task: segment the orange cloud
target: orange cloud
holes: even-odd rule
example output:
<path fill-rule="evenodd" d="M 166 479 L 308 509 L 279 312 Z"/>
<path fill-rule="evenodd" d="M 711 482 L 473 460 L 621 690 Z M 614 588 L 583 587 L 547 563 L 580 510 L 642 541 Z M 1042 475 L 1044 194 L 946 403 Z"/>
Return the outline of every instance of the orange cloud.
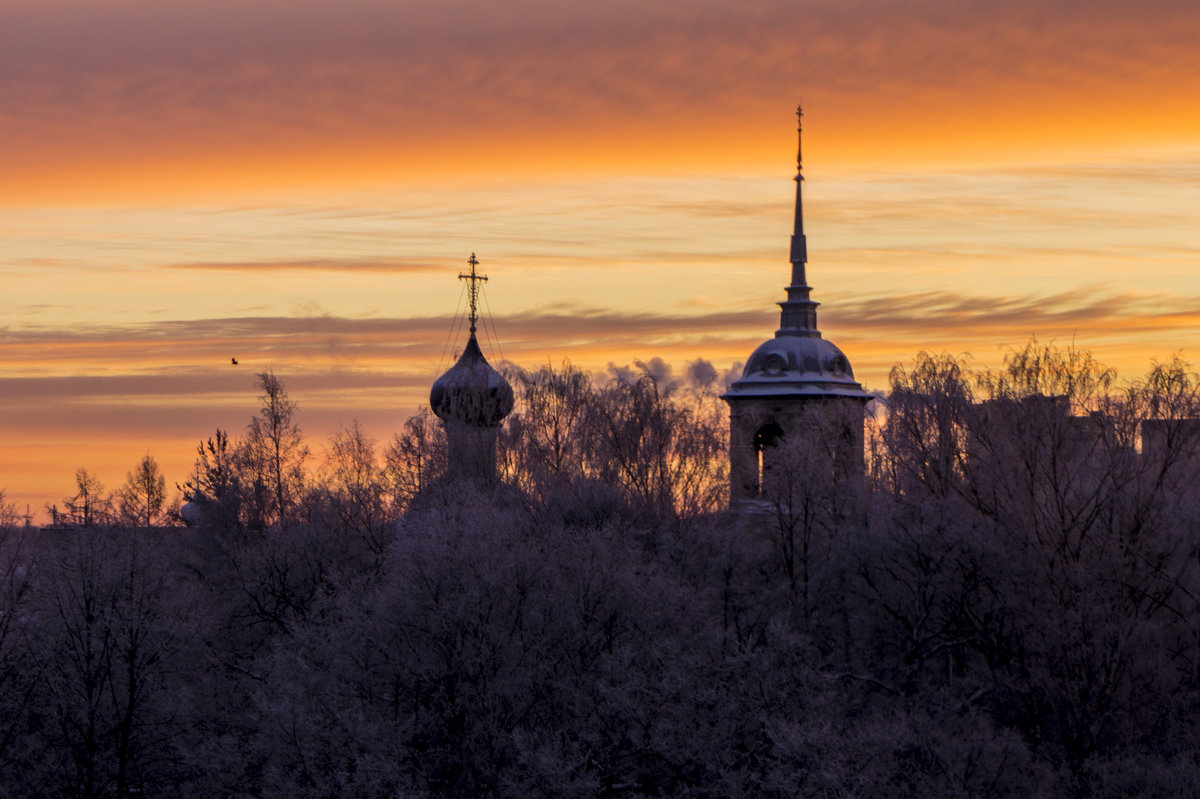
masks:
<path fill-rule="evenodd" d="M 264 184 L 318 183 L 615 168 L 704 169 L 773 163 L 789 133 L 778 121 L 797 98 L 822 111 L 813 132 L 827 162 L 1003 158 L 1042 147 L 1075 148 L 1141 141 L 1194 141 L 1200 126 L 1200 67 L 1193 55 L 1200 32 L 1200 7 L 1178 0 L 1134 4 L 1082 2 L 830 3 L 765 0 L 737 4 L 565 4 L 526 0 L 503 4 L 353 1 L 332 10 L 326 2 L 39 2 L 8 3 L 0 40 L 0 87 L 6 107 L 0 120 L 0 166 L 9 177 L 6 201 L 32 193 L 155 188 L 252 192 Z"/>

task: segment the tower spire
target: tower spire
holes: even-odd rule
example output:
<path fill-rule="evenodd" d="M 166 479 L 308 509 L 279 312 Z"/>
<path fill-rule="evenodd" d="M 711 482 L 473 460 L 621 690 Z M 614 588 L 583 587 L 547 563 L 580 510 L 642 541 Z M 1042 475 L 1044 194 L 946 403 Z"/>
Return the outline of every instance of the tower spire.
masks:
<path fill-rule="evenodd" d="M 460 273 L 459 279 L 469 281 L 468 295 L 469 307 L 470 335 L 474 338 L 477 328 L 479 282 L 486 282 L 489 278 L 484 275 L 477 275 L 476 268 L 479 263 L 474 252 L 467 261 L 470 266 L 470 273 Z"/>
<path fill-rule="evenodd" d="M 820 304 L 810 299 L 811 288 L 806 281 L 807 248 L 803 225 L 802 187 L 804 182 L 802 160 L 802 107 L 797 106 L 797 135 L 798 133 L 796 188 L 793 231 L 790 244 L 791 282 L 787 289 L 787 299 L 779 304 L 781 308 L 781 321 L 776 336 L 820 336 L 817 326 L 816 308 Z"/>
<path fill-rule="evenodd" d="M 806 242 L 803 226 L 802 199 L 803 170 L 802 157 L 802 106 L 796 108 L 798 141 L 797 150 L 797 173 L 794 179 L 796 183 L 796 196 L 794 214 L 794 225 L 793 234 L 791 239 L 790 260 L 793 265 L 793 283 L 804 283 L 803 266 L 807 261 Z M 800 264 L 801 272 L 797 281 L 796 264 Z"/>

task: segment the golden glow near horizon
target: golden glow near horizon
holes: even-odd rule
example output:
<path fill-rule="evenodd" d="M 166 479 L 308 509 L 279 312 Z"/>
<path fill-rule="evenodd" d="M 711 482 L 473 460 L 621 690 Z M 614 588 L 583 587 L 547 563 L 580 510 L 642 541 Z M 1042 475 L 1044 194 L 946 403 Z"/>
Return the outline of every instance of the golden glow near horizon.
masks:
<path fill-rule="evenodd" d="M 35 510 L 70 494 L 75 467 L 86 466 L 114 488 L 145 451 L 154 453 L 174 483 L 184 480 L 198 441 L 220 426 L 239 433 L 255 409 L 254 371 L 272 367 L 301 405 L 301 422 L 314 446 L 355 417 L 384 440 L 418 407 L 446 357 L 460 287 L 454 277 L 473 250 L 490 276 L 487 301 L 505 359 L 529 367 L 568 358 L 591 371 L 659 356 L 677 367 L 703 357 L 725 371 L 774 331 L 788 269 L 796 101 L 805 102 L 806 227 L 821 330 L 845 350 L 868 388 L 885 389 L 888 369 L 924 349 L 969 354 L 986 366 L 1033 335 L 1088 348 L 1131 378 L 1176 352 L 1200 360 L 1200 108 L 1200 8 L 1184 0 L 916 3 L 753 0 L 731 4 L 580 3 L 522 0 L 498 6 L 464 0 L 207 2 L 0 0 L 0 279 L 0 489 Z"/>

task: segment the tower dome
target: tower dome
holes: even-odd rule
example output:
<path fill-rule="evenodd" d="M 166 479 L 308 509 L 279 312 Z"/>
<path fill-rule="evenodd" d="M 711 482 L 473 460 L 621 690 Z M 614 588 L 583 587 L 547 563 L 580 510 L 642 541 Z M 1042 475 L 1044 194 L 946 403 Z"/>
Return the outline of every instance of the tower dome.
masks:
<path fill-rule="evenodd" d="M 490 365 L 481 351 L 472 325 L 469 339 L 458 361 L 433 383 L 430 394 L 430 408 L 444 422 L 451 422 L 473 427 L 494 427 L 513 410 L 514 392 L 506 378 Z"/>
<path fill-rule="evenodd" d="M 742 377 L 730 386 L 730 395 L 743 396 L 862 396 L 864 392 L 860 384 L 855 380 L 852 368 L 847 358 L 835 344 L 827 339 L 815 336 L 790 335 L 785 333 L 763 342 L 750 356 L 744 368 Z"/>

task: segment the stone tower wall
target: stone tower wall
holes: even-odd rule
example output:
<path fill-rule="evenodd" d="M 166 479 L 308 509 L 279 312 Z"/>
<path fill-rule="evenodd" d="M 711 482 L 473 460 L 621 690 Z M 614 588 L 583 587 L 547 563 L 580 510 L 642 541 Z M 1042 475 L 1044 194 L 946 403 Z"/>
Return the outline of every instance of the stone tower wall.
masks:
<path fill-rule="evenodd" d="M 760 483 L 759 451 L 755 444 L 756 433 L 769 425 L 776 425 L 782 432 L 782 440 L 777 447 L 767 449 L 763 455 L 763 464 L 768 469 L 788 451 L 804 453 L 810 479 L 837 480 L 860 477 L 864 471 L 864 397 L 827 397 L 730 398 L 730 456 L 731 504 L 764 498 L 764 488 Z"/>

